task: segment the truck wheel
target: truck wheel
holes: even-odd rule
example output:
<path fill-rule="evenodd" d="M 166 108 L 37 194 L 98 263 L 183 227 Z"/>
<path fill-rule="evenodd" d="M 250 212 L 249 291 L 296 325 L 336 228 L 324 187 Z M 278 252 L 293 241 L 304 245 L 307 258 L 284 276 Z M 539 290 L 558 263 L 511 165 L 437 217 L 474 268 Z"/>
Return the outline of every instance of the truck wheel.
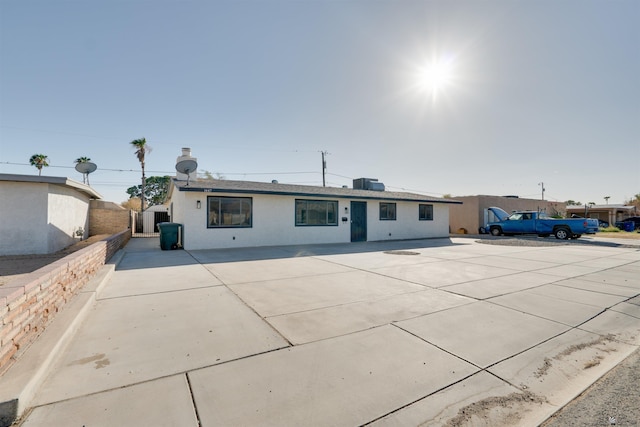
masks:
<path fill-rule="evenodd" d="M 564 228 L 558 228 L 554 233 L 556 239 L 565 240 L 567 240 L 571 235 L 570 231 L 568 229 Z"/>
<path fill-rule="evenodd" d="M 502 232 L 501 228 L 497 227 L 492 227 L 490 230 L 491 235 L 495 236 L 499 236 L 503 233 Z"/>

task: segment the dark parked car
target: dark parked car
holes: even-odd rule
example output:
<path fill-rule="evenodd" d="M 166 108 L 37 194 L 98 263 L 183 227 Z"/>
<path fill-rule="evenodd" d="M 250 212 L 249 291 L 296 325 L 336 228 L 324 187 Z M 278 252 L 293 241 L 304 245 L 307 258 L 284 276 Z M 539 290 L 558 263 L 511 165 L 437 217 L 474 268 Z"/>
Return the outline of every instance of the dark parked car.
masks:
<path fill-rule="evenodd" d="M 624 223 L 627 222 L 633 222 L 634 224 L 634 229 L 636 230 L 640 229 L 640 216 L 633 216 L 635 217 L 631 217 L 621 220 L 623 221 L 617 221 L 615 224 L 617 228 L 624 229 Z"/>

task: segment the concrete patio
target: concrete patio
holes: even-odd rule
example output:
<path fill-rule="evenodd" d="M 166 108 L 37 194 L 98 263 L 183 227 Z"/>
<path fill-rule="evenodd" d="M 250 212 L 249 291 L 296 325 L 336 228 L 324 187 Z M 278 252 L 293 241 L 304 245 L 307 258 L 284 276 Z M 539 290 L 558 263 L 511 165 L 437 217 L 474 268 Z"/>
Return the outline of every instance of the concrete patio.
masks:
<path fill-rule="evenodd" d="M 157 239 L 132 239 L 124 250 L 115 270 L 96 291 L 96 300 L 64 349 L 54 358 L 28 401 L 22 426 L 140 426 L 304 426 L 538 425 L 640 346 L 640 247 L 619 247 L 569 243 L 541 246 L 483 244 L 472 238 L 454 237 L 448 239 L 201 251 L 161 251 Z M 0 379 L 5 384 L 2 399 L 20 387 L 31 358 L 47 348 L 38 343 Z"/>

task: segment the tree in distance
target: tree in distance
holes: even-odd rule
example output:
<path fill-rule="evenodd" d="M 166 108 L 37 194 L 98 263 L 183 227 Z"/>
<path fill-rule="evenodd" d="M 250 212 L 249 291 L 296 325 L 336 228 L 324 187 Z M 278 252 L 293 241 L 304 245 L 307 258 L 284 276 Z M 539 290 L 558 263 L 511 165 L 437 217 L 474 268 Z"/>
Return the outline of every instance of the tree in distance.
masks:
<path fill-rule="evenodd" d="M 141 165 L 142 172 L 141 189 L 141 199 L 142 203 L 141 207 L 141 211 L 144 211 L 145 207 L 145 199 L 146 201 L 145 192 L 145 157 L 146 153 L 151 151 L 151 147 L 147 145 L 146 139 L 144 137 L 131 141 L 130 144 L 136 149 L 135 153 Z"/>
<path fill-rule="evenodd" d="M 48 158 L 46 155 L 42 154 L 35 154 L 31 156 L 30 160 L 30 164 L 38 169 L 39 173 L 39 176 L 41 176 L 41 171 L 43 167 L 47 167 L 49 166 L 48 162 Z"/>
<path fill-rule="evenodd" d="M 141 205 L 146 202 L 147 206 L 159 205 L 163 204 L 167 196 L 170 180 L 170 176 L 165 176 L 161 177 L 157 176 L 153 176 L 145 179 L 145 192 L 143 196 L 142 189 L 143 191 L 142 185 L 129 187 L 126 191 L 130 195 L 130 200 L 133 198 L 137 198 L 144 201 Z"/>

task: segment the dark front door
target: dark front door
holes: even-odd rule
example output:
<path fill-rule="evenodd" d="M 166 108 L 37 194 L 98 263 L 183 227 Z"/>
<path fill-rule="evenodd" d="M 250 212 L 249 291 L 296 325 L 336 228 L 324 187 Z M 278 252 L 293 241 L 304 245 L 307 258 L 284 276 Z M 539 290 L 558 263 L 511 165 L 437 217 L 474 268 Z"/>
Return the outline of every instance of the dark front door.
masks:
<path fill-rule="evenodd" d="M 351 241 L 354 242 L 367 241 L 367 233 L 366 202 L 357 202 L 351 201 Z"/>

